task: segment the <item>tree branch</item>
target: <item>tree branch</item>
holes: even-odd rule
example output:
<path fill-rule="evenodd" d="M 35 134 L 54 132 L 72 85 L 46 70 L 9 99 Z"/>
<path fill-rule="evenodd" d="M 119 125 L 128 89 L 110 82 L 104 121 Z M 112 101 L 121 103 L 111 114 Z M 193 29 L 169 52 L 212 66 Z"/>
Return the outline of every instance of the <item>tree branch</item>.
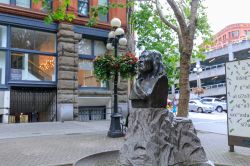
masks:
<path fill-rule="evenodd" d="M 180 26 L 180 31 L 181 29 L 182 33 L 184 33 L 186 28 L 187 28 L 187 23 L 186 25 L 185 17 L 181 11 L 180 10 L 178 6 L 174 0 L 167 0 L 168 4 L 169 4 L 173 11 Z"/>
<path fill-rule="evenodd" d="M 192 0 L 191 5 L 191 15 L 189 25 L 190 30 L 195 30 L 196 28 L 195 29 L 197 19 L 197 15 L 198 7 L 199 0 Z M 190 34 L 194 34 L 195 31 L 194 31 Z"/>
<path fill-rule="evenodd" d="M 160 6 L 159 0 L 155 0 L 157 11 L 161 19 L 165 24 L 176 32 L 178 33 L 176 34 L 180 33 L 178 29 L 178 27 L 177 27 L 168 21 L 164 15 Z"/>

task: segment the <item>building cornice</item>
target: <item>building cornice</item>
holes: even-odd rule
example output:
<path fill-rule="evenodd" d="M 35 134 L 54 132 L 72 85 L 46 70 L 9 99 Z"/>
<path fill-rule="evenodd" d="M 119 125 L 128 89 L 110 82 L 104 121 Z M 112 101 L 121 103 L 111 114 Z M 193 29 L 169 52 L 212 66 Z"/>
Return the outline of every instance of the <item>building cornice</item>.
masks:
<path fill-rule="evenodd" d="M 35 19 L 44 20 L 45 16 L 46 18 L 46 13 L 44 13 L 40 11 L 32 9 L 28 9 L 20 7 L 9 5 L 0 4 L 0 12 L 3 13 L 19 16 Z M 76 25 L 86 26 L 86 25 L 88 22 L 88 18 L 77 17 L 69 24 L 78 24 Z M 110 30 L 111 29 L 111 25 L 110 27 L 109 23 L 98 23 L 94 26 L 92 27 L 97 28 L 98 28 L 106 30 Z"/>

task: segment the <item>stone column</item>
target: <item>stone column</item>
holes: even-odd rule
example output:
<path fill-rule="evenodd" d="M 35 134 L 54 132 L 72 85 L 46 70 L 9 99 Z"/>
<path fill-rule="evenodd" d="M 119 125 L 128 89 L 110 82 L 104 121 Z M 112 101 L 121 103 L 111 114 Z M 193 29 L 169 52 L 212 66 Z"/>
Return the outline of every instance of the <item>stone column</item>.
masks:
<path fill-rule="evenodd" d="M 234 59 L 234 55 L 232 47 L 232 44 L 229 44 L 228 47 L 229 56 L 228 54 L 229 58 L 229 61 L 233 61 Z"/>
<path fill-rule="evenodd" d="M 78 41 L 82 38 L 81 34 L 74 33 L 73 26 L 65 23 L 60 23 L 59 26 L 57 35 L 58 37 L 58 76 L 57 91 L 58 89 L 57 96 L 57 104 L 58 106 L 57 111 L 57 115 L 58 121 L 71 120 L 76 119 L 78 115 L 78 81 L 77 77 L 78 69 Z"/>
<path fill-rule="evenodd" d="M 123 112 L 122 113 L 122 114 L 124 118 L 127 116 L 128 111 L 129 107 L 127 106 L 129 106 L 128 102 L 129 104 L 128 93 L 128 80 L 122 79 L 120 76 L 118 84 L 118 110 Z M 118 54 L 121 55 L 125 54 L 126 52 L 126 47 L 122 46 L 119 46 L 119 50 Z"/>
<path fill-rule="evenodd" d="M 118 83 L 118 110 L 121 111 L 122 111 L 122 115 L 125 117 L 127 115 L 128 109 L 128 81 L 124 79 L 123 78 L 122 80 L 120 76 L 120 80 Z"/>

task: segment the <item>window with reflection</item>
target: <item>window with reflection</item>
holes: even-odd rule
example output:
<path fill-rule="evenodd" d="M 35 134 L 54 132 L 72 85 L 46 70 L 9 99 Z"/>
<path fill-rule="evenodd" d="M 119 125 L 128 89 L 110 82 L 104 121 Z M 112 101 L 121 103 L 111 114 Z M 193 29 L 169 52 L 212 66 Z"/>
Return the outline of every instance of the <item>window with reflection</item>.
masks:
<path fill-rule="evenodd" d="M 106 47 L 104 41 L 99 40 L 95 40 L 87 39 L 83 38 L 79 44 L 79 54 L 80 58 L 79 61 L 78 80 L 79 87 L 94 87 L 98 88 L 103 87 L 107 87 L 106 82 L 101 82 L 97 80 L 96 79 L 94 75 L 93 60 L 94 60 L 96 56 L 101 56 L 105 54 L 106 52 Z"/>
<path fill-rule="evenodd" d="M 89 0 L 78 0 L 78 13 L 81 17 L 82 16 L 88 17 L 89 13 Z"/>
<path fill-rule="evenodd" d="M 47 1 L 46 4 L 47 5 L 43 5 L 41 10 L 44 12 L 47 12 L 53 9 L 53 0 L 45 0 Z"/>
<path fill-rule="evenodd" d="M 10 0 L 0 0 L 0 3 L 10 4 Z"/>
<path fill-rule="evenodd" d="M 26 8 L 30 8 L 31 6 L 31 0 L 16 0 L 16 6 L 25 7 Z"/>
<path fill-rule="evenodd" d="M 79 88 L 80 87 L 106 87 L 106 83 L 98 81 L 96 79 L 94 75 L 93 62 L 92 60 L 80 59 L 79 62 L 78 79 Z"/>
<path fill-rule="evenodd" d="M 99 21 L 106 22 L 108 22 L 108 14 L 105 14 L 99 13 Z M 108 4 L 108 0 L 99 0 L 98 3 L 99 6 L 107 6 Z"/>
<path fill-rule="evenodd" d="M 88 39 L 85 39 L 85 38 L 81 40 L 78 45 L 78 53 L 84 55 L 91 55 L 92 53 L 92 40 Z"/>
<path fill-rule="evenodd" d="M 36 54 L 20 53 L 12 52 L 11 55 L 11 64 L 10 79 L 13 80 L 21 80 L 40 81 L 55 81 L 56 58 L 53 56 L 40 55 Z"/>
<path fill-rule="evenodd" d="M 11 4 L 11 5 L 15 5 L 20 7 L 29 8 L 31 7 L 31 0 L 0 0 L 0 3 Z"/>
<path fill-rule="evenodd" d="M 94 43 L 94 56 L 99 56 L 104 55 L 107 50 L 106 51 L 106 46 L 104 42 L 103 41 L 99 41 L 95 40 Z"/>
<path fill-rule="evenodd" d="M 105 41 L 97 40 L 93 40 L 84 38 L 79 42 L 78 47 L 78 54 L 82 55 L 86 55 L 97 56 L 104 55 L 106 52 L 107 51 L 106 46 L 104 42 Z"/>
<path fill-rule="evenodd" d="M 7 43 L 7 27 L 5 26 L 0 25 L 0 47 L 6 47 Z"/>
<path fill-rule="evenodd" d="M 6 63 L 6 52 L 2 51 L 0 51 L 0 84 L 5 84 L 5 77 Z"/>
<path fill-rule="evenodd" d="M 21 28 L 13 27 L 11 29 L 11 47 L 14 48 L 24 49 L 41 51 L 44 52 L 55 53 L 56 51 L 56 35 L 53 33 L 46 32 L 33 30 Z"/>

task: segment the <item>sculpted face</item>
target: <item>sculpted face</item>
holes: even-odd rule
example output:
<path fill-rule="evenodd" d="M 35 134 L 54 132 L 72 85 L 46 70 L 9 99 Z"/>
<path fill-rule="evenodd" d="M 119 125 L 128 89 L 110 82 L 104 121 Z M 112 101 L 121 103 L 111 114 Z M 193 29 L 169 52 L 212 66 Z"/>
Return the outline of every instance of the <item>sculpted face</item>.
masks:
<path fill-rule="evenodd" d="M 153 70 L 153 58 L 151 56 L 145 55 L 141 55 L 139 58 L 138 64 L 139 72 L 143 73 L 150 72 Z"/>

